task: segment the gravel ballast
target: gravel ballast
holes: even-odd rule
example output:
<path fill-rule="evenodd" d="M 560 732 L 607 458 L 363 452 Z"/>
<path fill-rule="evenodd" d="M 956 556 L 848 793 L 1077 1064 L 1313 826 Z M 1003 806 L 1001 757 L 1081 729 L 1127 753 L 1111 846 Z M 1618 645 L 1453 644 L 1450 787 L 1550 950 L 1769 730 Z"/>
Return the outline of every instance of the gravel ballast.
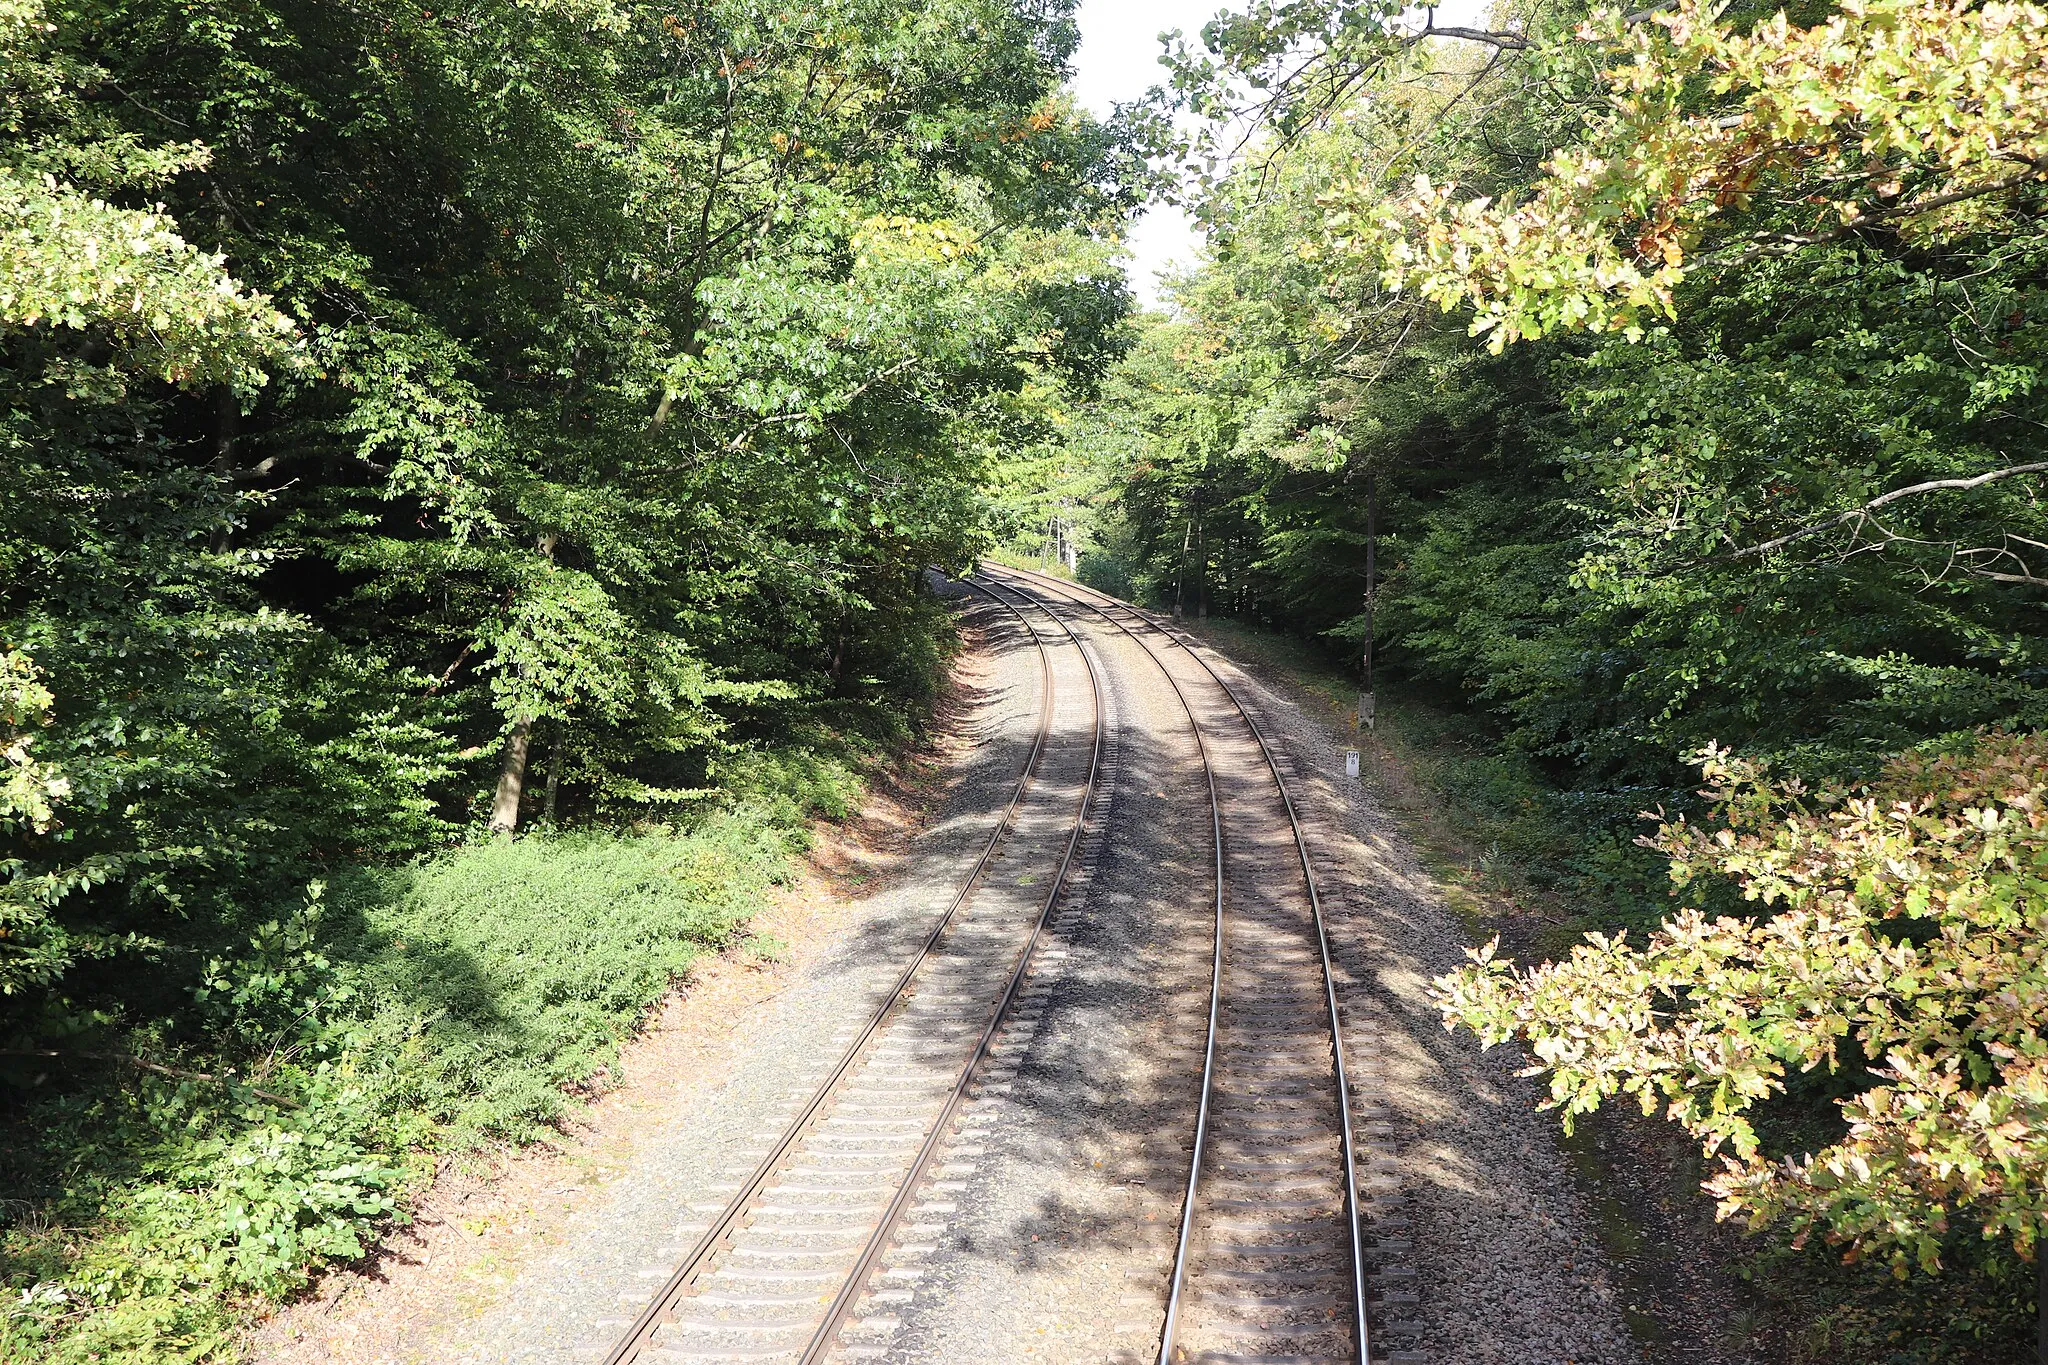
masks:
<path fill-rule="evenodd" d="M 914 1230 L 883 1261 L 840 1358 L 924 1364 L 1145 1361 L 1157 1350 L 1160 1290 L 1170 1265 L 1193 1124 L 1211 945 L 1211 846 L 1207 786 L 1185 709 L 1145 648 L 1087 612 L 1066 611 L 1103 680 L 1107 764 L 1080 862 L 993 1055 L 995 1068 L 943 1145 Z M 1533 1084 L 1515 1075 L 1517 1058 L 1444 1031 L 1427 983 L 1464 960 L 1461 928 L 1395 822 L 1344 774 L 1342 737 L 1304 706 L 1287 678 L 1245 673 L 1208 651 L 1278 750 L 1310 841 L 1329 920 L 1349 1056 L 1364 1059 L 1373 1189 L 1364 1220 L 1376 1298 L 1374 1359 L 1457 1365 L 1618 1365 L 1639 1361 L 1610 1272 Z M 984 647 L 960 661 L 971 715 L 949 796 L 936 819 L 909 843 L 887 887 L 857 900 L 823 942 L 806 945 L 779 989 L 722 1019 L 714 1063 L 662 1096 L 662 1111 L 513 1268 L 440 1296 L 397 1349 L 316 1352 L 302 1327 L 265 1361 L 549 1365 L 599 1361 L 810 1091 L 948 902 L 1007 804 L 1037 722 L 1040 662 L 1028 636 L 999 607 L 963 601 Z"/>
<path fill-rule="evenodd" d="M 1117 757 L 1103 800 L 1100 850 L 1066 900 L 1072 915 L 1060 939 L 1067 956 L 1041 972 L 1043 1019 L 1022 1036 L 1018 1080 L 959 1199 L 960 1210 L 925 1261 L 928 1267 L 890 1345 L 889 1359 L 907 1362 L 1096 1361 L 1155 1341 L 1158 1324 L 1149 1287 L 1169 1246 L 1186 1159 L 1182 1140 L 1192 1125 L 1192 1026 L 1205 1002 L 1210 856 L 1206 789 L 1186 719 L 1169 689 L 1156 685 L 1138 645 L 1077 612 L 1069 622 L 1088 640 L 1104 680 Z"/>
<path fill-rule="evenodd" d="M 1145 1360 L 1156 1347 L 1156 1288 L 1169 1264 L 1192 1110 L 1193 1052 L 1207 969 L 1207 804 L 1185 714 L 1165 680 L 1135 644 L 1077 614 L 1112 685 L 1121 757 L 1104 852 L 1075 903 L 1071 953 L 1047 989 L 1044 1017 L 1023 1042 L 1018 1087 L 958 1199 L 960 1208 L 919 1273 L 881 1359 L 909 1362 Z M 1464 960 L 1461 930 L 1398 827 L 1344 772 L 1343 745 L 1277 681 L 1250 676 L 1204 651 L 1249 705 L 1286 763 L 1328 906 L 1350 1053 L 1363 1056 L 1383 1194 L 1367 1204 L 1368 1261 L 1378 1291 L 1398 1298 L 1377 1310 L 1376 1359 L 1422 1359 L 1454 1365 L 1622 1365 L 1642 1358 L 1624 1322 L 1608 1267 L 1534 1088 L 1507 1049 L 1483 1054 L 1469 1037 L 1444 1032 L 1427 983 Z M 1401 1225 L 1375 1229 L 1376 1214 Z"/>
<path fill-rule="evenodd" d="M 1293 790 L 1308 827 L 1332 921 L 1333 951 L 1349 985 L 1340 992 L 1355 1050 L 1376 1050 L 1379 1097 L 1392 1115 L 1392 1135 L 1412 1250 L 1399 1258 L 1414 1268 L 1417 1302 L 1405 1315 L 1423 1330 L 1389 1344 L 1419 1351 L 1438 1365 L 1635 1362 L 1643 1358 L 1625 1323 L 1606 1259 L 1556 1140 L 1554 1118 L 1536 1111 L 1542 1092 L 1517 1073 L 1521 1058 L 1509 1047 L 1482 1052 L 1469 1034 L 1449 1034 L 1428 994 L 1428 982 L 1464 962 L 1465 936 L 1396 821 L 1344 774 L 1344 744 L 1301 705 L 1286 681 L 1234 668 L 1208 651 L 1294 762 Z"/>

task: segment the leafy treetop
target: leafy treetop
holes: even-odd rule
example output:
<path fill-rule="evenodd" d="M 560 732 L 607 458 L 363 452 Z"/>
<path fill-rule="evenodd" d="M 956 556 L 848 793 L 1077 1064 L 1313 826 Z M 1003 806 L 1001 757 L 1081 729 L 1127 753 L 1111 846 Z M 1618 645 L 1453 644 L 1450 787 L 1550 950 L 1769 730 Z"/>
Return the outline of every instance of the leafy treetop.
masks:
<path fill-rule="evenodd" d="M 1562 962 L 1519 970 L 1487 948 L 1440 984 L 1445 1021 L 1473 1029 L 1489 1044 L 1523 1039 L 1568 1119 L 1624 1092 L 1679 1122 L 1723 1162 L 1709 1185 L 1723 1213 L 1758 1227 L 1780 1220 L 1905 1268 L 1936 1269 L 1952 1215 L 2030 1252 L 2048 1209 L 2048 734 L 1989 734 L 1960 753 L 1901 757 L 1869 788 L 1808 791 L 1795 781 L 1770 782 L 1757 767 L 1711 748 L 1701 759 L 1723 827 L 1667 822 L 1655 837 L 1679 888 L 1725 876 L 1772 913 L 1756 918 L 1683 910 L 1636 948 L 1623 937 L 1591 936 Z M 1783 1087 L 1787 1070 L 1838 1069 L 1867 1062 L 1870 1084 L 1839 1104 L 1846 1133 L 1810 1155 L 1769 1156 L 1748 1113 Z"/>

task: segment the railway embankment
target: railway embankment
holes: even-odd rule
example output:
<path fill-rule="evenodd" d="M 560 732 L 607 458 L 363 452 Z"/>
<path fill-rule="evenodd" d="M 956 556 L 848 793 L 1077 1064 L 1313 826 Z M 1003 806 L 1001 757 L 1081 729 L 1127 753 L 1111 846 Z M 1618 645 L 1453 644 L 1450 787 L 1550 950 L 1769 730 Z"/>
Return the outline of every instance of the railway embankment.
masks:
<path fill-rule="evenodd" d="M 975 831 L 961 813 L 982 809 L 992 775 L 1017 760 L 1011 729 L 1028 707 L 1015 689 L 1038 684 L 1007 656 L 981 647 L 980 621 L 969 618 L 962 650 L 923 744 L 872 770 L 864 797 L 839 788 L 840 805 L 802 830 L 809 847 L 781 887 L 763 882 L 746 900 L 744 934 L 723 950 L 701 953 L 623 1038 L 603 1069 L 556 1098 L 558 1117 L 529 1143 L 488 1142 L 449 1152 L 436 1161 L 430 1181 L 365 1259 L 326 1274 L 309 1293 L 268 1318 L 246 1341 L 254 1359 L 277 1362 L 443 1360 L 504 1329 L 502 1313 L 525 1316 L 533 1337 L 504 1336 L 506 1351 L 546 1348 L 543 1328 L 570 1334 L 579 1324 L 562 1309 L 580 1291 L 595 1317 L 631 1317 L 620 1300 L 652 1289 L 642 1276 L 671 1236 L 669 1209 L 697 1194 L 690 1153 L 743 1143 L 784 1098 L 775 1057 L 802 1058 L 810 1013 L 828 1037 L 846 977 L 819 962 L 888 940 L 905 868 L 961 857 Z M 626 1235 L 613 1201 L 631 1202 L 633 1189 L 661 1213 L 651 1248 Z"/>
<path fill-rule="evenodd" d="M 1306 694 L 1266 668 L 1241 666 L 1173 624 L 1058 580 L 991 568 L 970 611 L 986 647 L 962 658 L 965 708 L 931 815 L 861 874 L 814 886 L 811 916 L 778 929 L 795 946 L 785 962 L 718 964 L 664 1011 L 580 1139 L 430 1209 L 413 1241 L 272 1325 L 262 1358 L 282 1363 L 424 1359 L 475 1362 L 1137 1361 L 1636 1362 L 1631 1301 L 1587 1194 L 1511 1059 L 1443 1032 L 1427 983 L 1459 960 L 1469 929 L 1399 822 L 1344 775 L 1342 745 Z"/>

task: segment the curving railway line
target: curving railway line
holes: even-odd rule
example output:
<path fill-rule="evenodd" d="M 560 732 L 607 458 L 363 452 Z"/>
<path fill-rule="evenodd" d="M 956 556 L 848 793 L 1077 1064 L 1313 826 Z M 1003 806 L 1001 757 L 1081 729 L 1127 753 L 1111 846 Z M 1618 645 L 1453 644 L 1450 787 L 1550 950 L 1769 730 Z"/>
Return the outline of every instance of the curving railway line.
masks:
<path fill-rule="evenodd" d="M 810 1365 L 831 1358 L 867 1298 L 886 1303 L 892 1291 L 874 1283 L 886 1270 L 890 1249 L 922 1213 L 944 1212 L 945 1179 L 932 1163 L 942 1142 L 968 1122 L 978 1093 L 1007 1084 L 994 1048 L 1019 999 L 1075 864 L 1104 775 L 1105 717 L 1101 678 L 1080 637 L 1024 595 L 985 585 L 982 589 L 1031 634 L 1042 671 L 1038 727 L 1007 806 L 960 888 L 878 1007 L 760 1162 L 699 1234 L 688 1255 L 604 1358 L 605 1364 L 786 1361 Z M 1050 879 L 999 874 L 1036 865 L 1056 867 Z"/>
<path fill-rule="evenodd" d="M 1207 1004 L 1186 1082 L 1192 1115 L 1178 1220 L 1150 1300 L 1158 1328 L 1152 1365 L 1354 1365 L 1421 1358 L 1376 1349 L 1364 1225 L 1398 1233 L 1399 1219 L 1370 1203 L 1371 1099 L 1355 1090 L 1340 988 L 1309 841 L 1289 786 L 1285 763 L 1236 689 L 1182 635 L 1125 603 L 1069 582 L 1020 570 L 988 568 L 969 581 L 1030 636 L 1041 670 L 1037 733 L 986 845 L 911 961 L 753 1171 L 699 1230 L 688 1254 L 604 1362 L 816 1362 L 890 1355 L 867 1329 L 891 1321 L 965 1184 L 945 1157 L 973 1153 L 990 1105 L 1017 1084 L 1017 1052 L 1035 1024 L 1064 950 L 1051 948 L 1086 897 L 1072 894 L 1108 834 L 1100 795 L 1113 784 L 1116 746 L 1087 623 L 1125 639 L 1157 669 L 1184 713 L 1208 797 L 1210 895 L 1191 927 L 1205 944 Z"/>
<path fill-rule="evenodd" d="M 1196 1115 L 1173 1260 L 1162 1286 L 1156 1365 L 1178 1362 L 1366 1362 L 1374 1359 L 1359 1194 L 1359 1144 L 1335 967 L 1309 846 L 1279 757 L 1238 691 L 1183 637 L 1125 603 L 1068 581 L 1010 569 L 1040 597 L 1074 604 L 1130 638 L 1150 658 L 1181 704 L 1197 747 L 1210 797 L 1214 862 L 1213 947 Z"/>

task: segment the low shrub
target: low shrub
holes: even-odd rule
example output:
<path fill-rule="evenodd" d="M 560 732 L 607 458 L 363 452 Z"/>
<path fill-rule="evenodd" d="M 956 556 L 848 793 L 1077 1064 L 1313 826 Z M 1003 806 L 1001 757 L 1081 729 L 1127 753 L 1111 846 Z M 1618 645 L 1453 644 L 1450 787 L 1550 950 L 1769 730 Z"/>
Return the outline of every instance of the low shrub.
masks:
<path fill-rule="evenodd" d="M 302 905 L 263 926 L 239 953 L 215 959 L 178 1018 L 81 1031 L 76 1050 L 48 1048 L 28 1086 L 10 1091 L 0 1163 L 0 1271 L 8 1298 L 0 1324 L 0 1358 L 8 1362 L 155 1362 L 222 1359 L 244 1309 L 299 1289 L 320 1266 L 356 1259 L 426 1181 L 439 1154 L 541 1136 L 574 1105 L 568 1087 L 601 1073 L 642 1017 L 695 958 L 734 939 L 770 885 L 784 876 L 809 814 L 844 814 L 858 787 L 847 763 L 814 755 L 763 755 L 745 765 L 736 799 L 682 828 L 648 827 L 475 842 L 401 866 L 350 868 L 314 886 Z"/>

